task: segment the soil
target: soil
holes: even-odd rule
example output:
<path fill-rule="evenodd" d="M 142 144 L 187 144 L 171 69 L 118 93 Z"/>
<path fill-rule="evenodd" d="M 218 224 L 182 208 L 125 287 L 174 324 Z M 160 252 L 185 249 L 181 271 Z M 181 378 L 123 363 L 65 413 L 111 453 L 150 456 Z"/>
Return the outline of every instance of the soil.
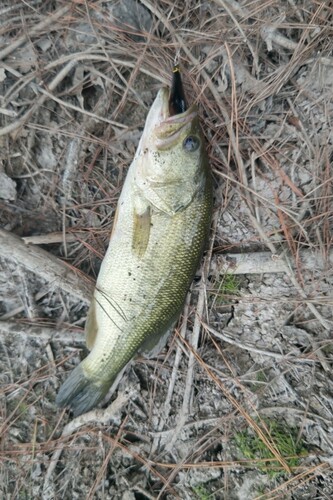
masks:
<path fill-rule="evenodd" d="M 108 243 L 118 198 L 129 166 L 139 141 L 147 112 L 159 88 L 171 83 L 171 70 L 176 53 L 181 63 L 188 100 L 197 101 L 214 179 L 215 205 L 210 250 L 193 284 L 183 313 L 165 348 L 151 360 L 137 355 L 115 389 L 95 411 L 76 419 L 56 407 L 55 398 L 62 381 L 87 353 L 83 332 L 88 304 L 51 277 L 47 280 L 18 260 L 14 244 L 12 257 L 4 259 L 0 243 L 1 497 L 8 499 L 200 499 L 246 500 L 251 499 L 327 499 L 333 496 L 332 274 L 332 132 L 333 106 L 332 3 L 312 0 L 253 1 L 229 0 L 171 2 L 167 0 L 70 2 L 33 0 L 29 2 L 3 2 L 0 11 L 0 223 L 3 230 L 23 238 L 65 262 L 81 281 L 83 272 L 94 282 Z M 220 260 L 241 253 L 250 266 L 240 276 L 232 266 L 226 275 Z M 266 273 L 250 270 L 257 252 L 269 252 L 273 267 Z M 262 456 L 258 447 L 246 448 L 257 436 L 268 453 Z M 276 260 L 283 262 L 284 272 L 274 270 Z"/>

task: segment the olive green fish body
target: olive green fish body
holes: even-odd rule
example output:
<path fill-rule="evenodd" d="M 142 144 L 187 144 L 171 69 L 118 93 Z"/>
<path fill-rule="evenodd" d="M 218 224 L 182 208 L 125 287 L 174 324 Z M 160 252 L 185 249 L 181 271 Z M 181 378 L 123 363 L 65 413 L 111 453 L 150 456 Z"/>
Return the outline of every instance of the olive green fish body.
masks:
<path fill-rule="evenodd" d="M 87 357 L 72 373 L 60 390 L 57 401 L 60 406 L 70 406 L 76 415 L 84 412 L 96 405 L 104 396 L 121 370 L 148 339 L 163 336 L 179 316 L 188 290 L 207 242 L 211 216 L 212 202 L 211 179 L 196 110 L 194 107 L 177 116 L 168 117 L 168 90 L 161 89 L 148 115 L 145 128 L 133 162 L 129 169 L 119 201 L 109 247 L 102 263 L 86 324 L 87 344 L 91 351 Z"/>

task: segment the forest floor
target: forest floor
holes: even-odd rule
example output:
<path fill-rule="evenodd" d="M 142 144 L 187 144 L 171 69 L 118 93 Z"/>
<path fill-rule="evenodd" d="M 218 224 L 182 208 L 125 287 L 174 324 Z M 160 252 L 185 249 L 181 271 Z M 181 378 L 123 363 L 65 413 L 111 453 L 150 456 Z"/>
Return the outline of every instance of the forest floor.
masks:
<path fill-rule="evenodd" d="M 214 500 L 329 499 L 333 497 L 333 384 L 332 375 L 333 349 L 332 153 L 333 149 L 333 2 L 317 0 L 213 0 L 209 1 L 133 0 L 114 1 L 4 0 L 0 7 L 0 316 L 1 499 L 183 499 Z M 175 53 L 179 56 L 187 96 L 198 103 L 214 180 L 215 204 L 210 247 L 190 292 L 183 313 L 165 348 L 152 360 L 137 356 L 126 371 L 115 393 L 97 409 L 75 419 L 55 405 L 55 396 L 64 379 L 86 354 L 83 330 L 90 296 L 109 239 L 118 197 L 141 134 L 147 113 L 160 86 L 169 85 Z"/>

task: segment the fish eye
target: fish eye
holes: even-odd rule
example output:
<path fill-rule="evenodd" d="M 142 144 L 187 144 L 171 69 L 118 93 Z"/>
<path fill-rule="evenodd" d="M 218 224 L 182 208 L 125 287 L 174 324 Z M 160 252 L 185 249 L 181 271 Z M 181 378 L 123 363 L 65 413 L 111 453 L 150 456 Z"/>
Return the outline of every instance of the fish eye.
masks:
<path fill-rule="evenodd" d="M 183 149 L 188 152 L 193 152 L 197 150 L 200 146 L 200 139 L 196 136 L 188 136 L 184 139 L 183 144 Z"/>

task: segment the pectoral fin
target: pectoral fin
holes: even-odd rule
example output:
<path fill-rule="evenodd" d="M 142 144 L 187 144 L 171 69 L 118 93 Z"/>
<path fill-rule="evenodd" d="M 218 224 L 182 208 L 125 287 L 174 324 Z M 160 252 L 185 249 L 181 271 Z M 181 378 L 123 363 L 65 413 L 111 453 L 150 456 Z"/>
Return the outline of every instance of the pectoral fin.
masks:
<path fill-rule="evenodd" d="M 96 339 L 98 331 L 98 327 L 96 319 L 95 306 L 95 300 L 93 296 L 92 300 L 88 313 L 86 322 L 85 326 L 86 344 L 87 348 L 91 351 L 94 346 Z"/>
<path fill-rule="evenodd" d="M 148 245 L 150 233 L 151 225 L 151 213 L 149 205 L 142 214 L 138 214 L 135 210 L 134 217 L 134 223 L 132 241 L 132 248 L 135 254 L 141 258 L 144 254 Z"/>

